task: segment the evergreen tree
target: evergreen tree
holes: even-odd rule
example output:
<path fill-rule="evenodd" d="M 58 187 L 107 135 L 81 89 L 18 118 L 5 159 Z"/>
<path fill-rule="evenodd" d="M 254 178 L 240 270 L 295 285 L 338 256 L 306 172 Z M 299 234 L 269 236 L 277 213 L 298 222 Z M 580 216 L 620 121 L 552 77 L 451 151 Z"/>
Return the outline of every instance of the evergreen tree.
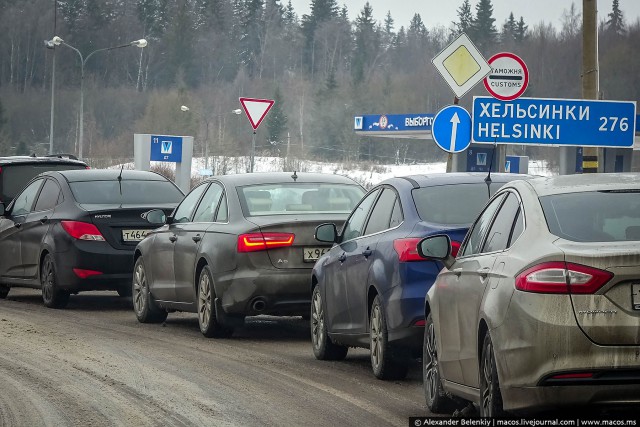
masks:
<path fill-rule="evenodd" d="M 157 38 L 163 34 L 167 25 L 167 0 L 138 0 L 136 6 L 138 18 L 143 25 L 145 35 L 151 38 Z"/>
<path fill-rule="evenodd" d="M 297 24 L 298 20 L 298 17 L 292 5 L 291 0 L 289 0 L 287 5 L 285 8 L 284 17 L 284 21 L 287 26 L 294 25 L 292 24 Z"/>
<path fill-rule="evenodd" d="M 457 11 L 458 15 L 458 21 L 453 23 L 456 28 L 457 34 L 464 33 L 470 35 L 472 28 L 474 20 L 473 15 L 471 9 L 470 0 L 465 0 Z"/>
<path fill-rule="evenodd" d="M 310 15 L 306 14 L 302 16 L 301 25 L 302 31 L 305 41 L 305 61 L 309 69 L 313 72 L 315 40 L 316 31 L 320 25 L 331 20 L 339 16 L 339 9 L 336 0 L 311 0 L 310 9 Z"/>
<path fill-rule="evenodd" d="M 516 26 L 514 37 L 516 41 L 516 42 L 520 43 L 524 41 L 526 39 L 528 30 L 528 26 L 526 25 L 524 20 L 522 16 L 521 16 Z"/>
<path fill-rule="evenodd" d="M 619 7 L 619 0 L 613 0 L 612 7 L 612 12 L 607 15 L 609 19 L 608 19 L 606 23 L 606 27 L 608 31 L 618 35 L 623 35 L 626 31 L 623 13 Z"/>
<path fill-rule="evenodd" d="M 240 53 L 240 60 L 245 67 L 249 76 L 254 76 L 258 70 L 262 45 L 261 40 L 264 29 L 263 10 L 263 0 L 244 0 L 239 21 L 240 37 L 239 41 Z"/>
<path fill-rule="evenodd" d="M 276 87 L 273 99 L 274 103 L 267 117 L 267 126 L 269 137 L 269 142 L 273 145 L 278 144 L 283 142 L 283 138 L 288 128 L 287 126 L 288 120 L 283 108 L 283 100 L 280 87 Z"/>
<path fill-rule="evenodd" d="M 384 21 L 383 32 L 383 42 L 385 49 L 389 49 L 393 41 L 395 35 L 394 32 L 394 24 L 395 22 L 392 16 L 390 11 L 388 11 Z"/>
<path fill-rule="evenodd" d="M 373 62 L 379 49 L 379 39 L 376 30 L 376 24 L 373 15 L 373 9 L 368 1 L 361 12 L 357 17 L 355 21 L 355 48 L 352 58 L 352 71 L 354 83 L 358 84 L 363 82 L 365 75 L 365 69 L 369 67 Z"/>
<path fill-rule="evenodd" d="M 495 25 L 495 19 L 493 16 L 493 8 L 491 0 L 479 0 L 479 2 L 476 6 L 476 16 L 472 26 L 472 33 L 475 44 L 481 49 L 486 49 L 492 46 L 496 42 L 497 36 L 497 31 Z"/>
<path fill-rule="evenodd" d="M 503 25 L 500 39 L 503 43 L 511 41 L 515 39 L 515 35 L 517 27 L 517 23 L 514 17 L 513 12 L 511 12 L 508 18 Z"/>

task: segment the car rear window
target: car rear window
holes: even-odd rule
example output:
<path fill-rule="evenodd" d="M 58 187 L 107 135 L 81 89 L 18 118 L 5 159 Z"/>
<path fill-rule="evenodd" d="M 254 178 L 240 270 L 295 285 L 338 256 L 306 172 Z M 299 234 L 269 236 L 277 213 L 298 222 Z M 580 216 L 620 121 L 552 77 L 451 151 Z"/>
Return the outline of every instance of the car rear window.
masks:
<path fill-rule="evenodd" d="M 634 191 L 595 191 L 593 192 L 583 192 L 559 194 L 540 197 L 540 201 L 542 206 L 549 230 L 553 234 L 564 239 L 576 242 L 605 242 L 628 241 L 640 241 L 640 192 Z"/>
<path fill-rule="evenodd" d="M 12 200 L 33 178 L 41 173 L 51 171 L 73 170 L 86 169 L 86 166 L 77 164 L 64 164 L 58 163 L 52 164 L 43 162 L 42 164 L 3 165 L 1 168 L 0 180 L 2 201 L 8 202 Z"/>
<path fill-rule="evenodd" d="M 239 187 L 238 192 L 243 211 L 245 216 L 257 216 L 287 214 L 342 213 L 349 214 L 364 194 L 364 190 L 359 185 L 319 183 L 278 183 L 276 184 L 267 184 Z"/>
<path fill-rule="evenodd" d="M 422 220 L 431 223 L 447 225 L 455 224 L 459 225 L 472 223 L 490 198 L 505 183 L 493 182 L 489 186 L 483 182 L 475 183 L 453 184 L 418 188 L 412 191 L 413 198 L 419 215 Z"/>
<path fill-rule="evenodd" d="M 164 204 L 179 203 L 184 197 L 180 190 L 171 183 L 167 181 L 145 180 L 122 180 L 121 184 L 116 180 L 109 180 L 107 181 L 93 181 L 71 182 L 70 187 L 77 202 L 81 204 L 133 204 L 137 205 L 154 204 Z"/>

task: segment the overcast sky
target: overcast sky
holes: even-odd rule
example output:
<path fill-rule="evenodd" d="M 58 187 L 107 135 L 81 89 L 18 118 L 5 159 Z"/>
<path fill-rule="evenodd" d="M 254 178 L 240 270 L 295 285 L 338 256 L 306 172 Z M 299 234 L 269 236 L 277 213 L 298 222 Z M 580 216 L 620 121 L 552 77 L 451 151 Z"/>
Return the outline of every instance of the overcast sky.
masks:
<path fill-rule="evenodd" d="M 428 28 L 438 25 L 449 26 L 457 17 L 457 10 L 464 0 L 369 0 L 377 20 L 382 21 L 389 9 L 395 21 L 396 30 L 403 26 L 407 27 L 413 15 L 418 12 Z M 498 31 L 511 11 L 518 20 L 521 15 L 530 27 L 542 21 L 549 22 L 559 27 L 563 11 L 569 8 L 572 2 L 571 0 L 492 0 Z M 627 22 L 635 22 L 640 16 L 640 0 L 619 0 L 620 7 L 623 12 Z M 367 0 L 338 0 L 339 5 L 346 4 L 352 20 L 356 17 L 362 9 Z M 300 17 L 309 13 L 310 0 L 292 0 L 292 5 Z M 598 0 L 599 20 L 605 19 L 607 14 L 611 11 L 612 0 Z M 580 12 L 582 8 L 582 0 L 578 0 L 574 3 Z M 470 0 L 474 12 L 478 0 Z M 287 0 L 283 0 L 283 4 L 287 5 Z"/>

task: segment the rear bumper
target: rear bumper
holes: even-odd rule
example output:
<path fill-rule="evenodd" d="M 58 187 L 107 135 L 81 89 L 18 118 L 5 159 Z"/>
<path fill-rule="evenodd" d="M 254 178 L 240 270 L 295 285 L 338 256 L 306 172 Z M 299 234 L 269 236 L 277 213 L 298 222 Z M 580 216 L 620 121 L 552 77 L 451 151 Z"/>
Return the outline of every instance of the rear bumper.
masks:
<path fill-rule="evenodd" d="M 311 268 L 307 269 L 244 269 L 222 274 L 214 278 L 216 296 L 220 298 L 222 307 L 227 314 L 254 315 L 266 314 L 277 315 L 308 315 L 310 311 L 311 292 L 310 288 Z M 262 309 L 256 309 L 256 302 L 260 302 Z"/>
<path fill-rule="evenodd" d="M 114 249 L 108 242 L 74 241 L 67 251 L 54 253 L 58 286 L 63 289 L 73 292 L 96 290 L 115 290 L 123 286 L 130 285 L 133 269 L 133 257 L 135 247 L 125 250 Z M 75 274 L 73 269 L 78 269 L 98 271 L 102 273 L 82 279 Z"/>

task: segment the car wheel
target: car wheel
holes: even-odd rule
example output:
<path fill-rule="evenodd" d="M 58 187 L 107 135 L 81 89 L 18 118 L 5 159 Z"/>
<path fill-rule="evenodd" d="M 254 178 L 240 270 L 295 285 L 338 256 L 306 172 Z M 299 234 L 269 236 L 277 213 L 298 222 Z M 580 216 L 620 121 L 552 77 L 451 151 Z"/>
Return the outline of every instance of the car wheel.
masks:
<path fill-rule="evenodd" d="M 69 301 L 70 296 L 70 292 L 59 289 L 58 285 L 53 257 L 49 254 L 46 254 L 42 262 L 40 272 L 40 280 L 43 302 L 46 307 L 60 309 L 66 307 Z"/>
<path fill-rule="evenodd" d="M 423 386 L 427 405 L 430 411 L 434 413 L 451 413 L 461 406 L 459 402 L 450 397 L 444 392 L 440 376 L 436 340 L 435 328 L 431 312 L 427 317 L 425 326 L 423 346 Z"/>
<path fill-rule="evenodd" d="M 313 291 L 312 298 L 310 321 L 312 344 L 313 352 L 317 360 L 343 360 L 346 356 L 348 352 L 348 347 L 333 343 L 327 332 L 324 314 L 324 308 L 319 286 L 316 286 Z"/>
<path fill-rule="evenodd" d="M 229 338 L 233 333 L 233 328 L 221 324 L 217 319 L 213 302 L 215 301 L 215 291 L 213 287 L 213 282 L 211 272 L 208 266 L 204 266 L 200 274 L 198 285 L 198 317 L 200 329 L 203 335 L 210 338 Z"/>
<path fill-rule="evenodd" d="M 480 393 L 481 397 L 480 412 L 480 417 L 494 417 L 504 415 L 502 400 L 492 342 L 488 332 L 485 336 L 482 349 L 480 369 Z"/>
<path fill-rule="evenodd" d="M 0 285 L 0 299 L 5 299 L 7 296 L 10 290 L 10 287 L 5 285 Z"/>
<path fill-rule="evenodd" d="M 160 323 L 167 319 L 168 312 L 157 306 L 150 292 L 144 264 L 142 257 L 139 257 L 135 262 L 131 291 L 134 311 L 139 322 L 144 323 Z"/>
<path fill-rule="evenodd" d="M 374 299 L 371 307 L 370 322 L 370 347 L 371 363 L 374 375 L 379 379 L 386 380 L 393 380 L 402 379 L 406 377 L 408 371 L 409 357 L 406 351 L 398 348 L 394 348 L 388 341 L 388 333 L 385 314 L 381 302 L 381 298 L 377 295 Z"/>

